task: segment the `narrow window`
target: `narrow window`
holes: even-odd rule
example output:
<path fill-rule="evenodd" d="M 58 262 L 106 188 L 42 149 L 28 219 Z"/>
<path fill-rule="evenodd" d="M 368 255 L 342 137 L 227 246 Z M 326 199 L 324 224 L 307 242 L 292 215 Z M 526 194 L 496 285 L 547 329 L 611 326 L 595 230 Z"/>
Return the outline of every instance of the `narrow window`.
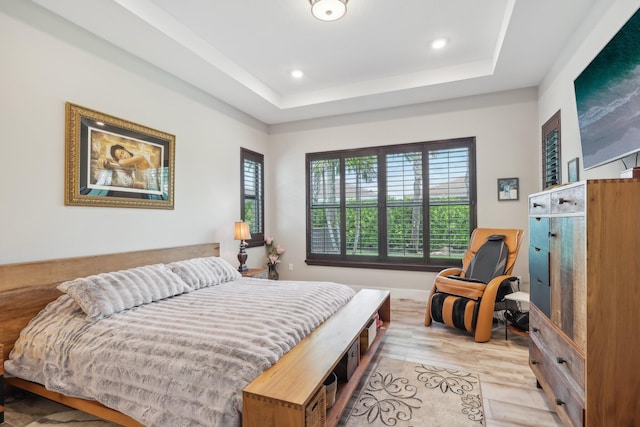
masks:
<path fill-rule="evenodd" d="M 264 155 L 242 148 L 241 149 L 241 218 L 250 224 L 251 239 L 247 241 L 249 247 L 259 246 L 264 244 Z"/>
<path fill-rule="evenodd" d="M 561 114 L 559 109 L 542 127 L 542 145 L 543 189 L 556 185 L 561 183 L 561 130 L 561 124 L 560 120 Z"/>

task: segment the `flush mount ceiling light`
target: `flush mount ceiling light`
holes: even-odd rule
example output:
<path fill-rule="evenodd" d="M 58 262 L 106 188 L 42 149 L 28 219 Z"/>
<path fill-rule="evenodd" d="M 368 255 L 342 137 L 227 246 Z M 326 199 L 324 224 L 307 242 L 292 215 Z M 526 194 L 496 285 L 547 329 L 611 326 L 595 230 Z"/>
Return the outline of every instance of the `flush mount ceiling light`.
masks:
<path fill-rule="evenodd" d="M 311 9 L 313 16 L 322 21 L 334 21 L 339 19 L 346 14 L 346 5 L 349 0 L 309 0 L 311 4 Z"/>

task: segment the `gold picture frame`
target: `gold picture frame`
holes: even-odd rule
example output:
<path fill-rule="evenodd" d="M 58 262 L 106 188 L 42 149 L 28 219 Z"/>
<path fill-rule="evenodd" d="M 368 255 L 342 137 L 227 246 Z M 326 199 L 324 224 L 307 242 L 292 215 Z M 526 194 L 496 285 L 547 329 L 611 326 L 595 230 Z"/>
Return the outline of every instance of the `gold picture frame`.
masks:
<path fill-rule="evenodd" d="M 65 205 L 131 208 L 174 209 L 174 190 L 175 136 L 170 134 L 74 104 L 67 101 L 66 105 L 65 148 Z"/>

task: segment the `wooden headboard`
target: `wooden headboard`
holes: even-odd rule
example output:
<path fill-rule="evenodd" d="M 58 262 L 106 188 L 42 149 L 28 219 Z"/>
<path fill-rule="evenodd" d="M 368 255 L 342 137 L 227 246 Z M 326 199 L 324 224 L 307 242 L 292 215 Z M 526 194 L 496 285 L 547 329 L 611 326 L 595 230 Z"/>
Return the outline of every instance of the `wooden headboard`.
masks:
<path fill-rule="evenodd" d="M 198 257 L 211 256 L 219 256 L 219 243 L 195 245 L 121 253 L 59 259 L 22 263 L 0 265 L 0 343 L 4 344 L 4 356 L 8 355 L 21 331 L 36 314 L 61 294 L 56 288 L 61 282 L 100 273 L 116 271 L 149 264 L 164 263 Z"/>

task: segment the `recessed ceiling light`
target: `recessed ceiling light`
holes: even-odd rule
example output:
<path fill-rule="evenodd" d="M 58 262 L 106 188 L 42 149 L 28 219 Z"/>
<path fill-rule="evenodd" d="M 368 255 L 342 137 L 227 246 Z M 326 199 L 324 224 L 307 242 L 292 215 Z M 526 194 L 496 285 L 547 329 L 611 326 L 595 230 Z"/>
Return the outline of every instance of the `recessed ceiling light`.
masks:
<path fill-rule="evenodd" d="M 433 40 L 431 43 L 431 47 L 434 49 L 441 49 L 445 47 L 447 45 L 448 41 L 446 38 L 440 38 Z"/>
<path fill-rule="evenodd" d="M 296 69 L 291 71 L 291 76 L 297 79 L 302 78 L 304 75 L 303 71 Z"/>

